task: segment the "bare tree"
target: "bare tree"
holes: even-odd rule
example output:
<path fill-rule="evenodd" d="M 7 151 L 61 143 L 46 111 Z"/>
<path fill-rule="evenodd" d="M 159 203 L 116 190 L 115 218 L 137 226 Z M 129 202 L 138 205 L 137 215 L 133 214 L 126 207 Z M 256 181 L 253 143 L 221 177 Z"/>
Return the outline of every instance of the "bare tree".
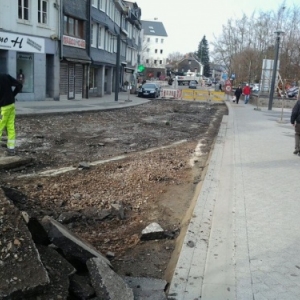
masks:
<path fill-rule="evenodd" d="M 222 33 L 212 42 L 213 50 L 211 53 L 212 60 L 216 63 L 224 66 L 228 73 L 235 72 L 239 81 L 259 81 L 261 74 L 262 59 L 274 59 L 275 39 L 274 31 L 284 30 L 285 34 L 282 38 L 280 48 L 280 71 L 283 78 L 295 78 L 300 79 L 300 70 L 299 66 L 300 58 L 300 8 L 296 6 L 289 8 L 285 7 L 285 2 L 283 2 L 276 11 L 254 11 L 250 16 L 242 15 L 240 19 L 229 19 L 222 29 Z"/>

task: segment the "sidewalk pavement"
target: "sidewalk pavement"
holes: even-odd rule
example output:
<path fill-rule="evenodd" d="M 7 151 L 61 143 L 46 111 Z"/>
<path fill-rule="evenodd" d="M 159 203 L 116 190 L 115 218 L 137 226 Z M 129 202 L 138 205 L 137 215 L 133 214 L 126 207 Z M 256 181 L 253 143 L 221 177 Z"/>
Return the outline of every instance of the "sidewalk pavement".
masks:
<path fill-rule="evenodd" d="M 170 287 L 168 299 L 185 300 L 223 300 L 227 299 L 248 300 L 282 299 L 287 300 L 300 299 L 300 260 L 299 256 L 300 246 L 300 193 L 300 157 L 294 154 L 294 129 L 290 123 L 291 109 L 275 109 L 270 111 L 263 107 L 260 111 L 255 110 L 253 105 L 241 103 L 226 102 L 229 109 L 229 115 L 224 117 L 209 163 L 207 172 L 183 244 Z"/>
<path fill-rule="evenodd" d="M 85 99 L 79 100 L 69 100 L 55 101 L 51 100 L 47 101 L 16 101 L 16 115 L 38 114 L 42 113 L 71 112 L 89 111 L 102 110 L 106 110 L 115 109 L 133 106 L 149 102 L 149 100 L 144 98 L 139 98 L 134 94 L 130 94 L 127 92 L 120 92 L 118 95 L 118 101 L 115 101 L 115 93 L 107 94 L 102 97 Z"/>

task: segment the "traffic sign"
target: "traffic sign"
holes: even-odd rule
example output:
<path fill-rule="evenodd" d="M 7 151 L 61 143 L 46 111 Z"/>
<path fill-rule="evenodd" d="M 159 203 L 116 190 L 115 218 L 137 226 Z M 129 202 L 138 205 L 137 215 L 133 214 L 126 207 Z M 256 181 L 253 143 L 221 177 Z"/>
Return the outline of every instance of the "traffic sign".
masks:
<path fill-rule="evenodd" d="M 231 85 L 227 85 L 225 88 L 227 92 L 231 92 Z"/>
<path fill-rule="evenodd" d="M 228 76 L 227 73 L 223 73 L 222 75 L 222 79 L 225 80 L 229 77 Z"/>
<path fill-rule="evenodd" d="M 231 87 L 231 82 L 228 78 L 225 82 L 225 85 L 230 85 Z"/>

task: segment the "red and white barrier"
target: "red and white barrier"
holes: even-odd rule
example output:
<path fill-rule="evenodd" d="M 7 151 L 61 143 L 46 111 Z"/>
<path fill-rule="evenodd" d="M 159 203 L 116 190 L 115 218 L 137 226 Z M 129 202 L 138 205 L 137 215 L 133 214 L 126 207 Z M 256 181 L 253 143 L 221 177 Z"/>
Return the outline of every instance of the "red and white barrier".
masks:
<path fill-rule="evenodd" d="M 180 99 L 181 97 L 181 90 L 171 89 L 162 89 L 160 94 L 160 98 L 173 99 Z"/>

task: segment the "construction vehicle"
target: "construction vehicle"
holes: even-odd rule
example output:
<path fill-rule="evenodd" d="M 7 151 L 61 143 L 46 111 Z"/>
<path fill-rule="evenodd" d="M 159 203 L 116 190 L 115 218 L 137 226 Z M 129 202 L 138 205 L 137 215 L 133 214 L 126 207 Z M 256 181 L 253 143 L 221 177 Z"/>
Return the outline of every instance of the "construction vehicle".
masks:
<path fill-rule="evenodd" d="M 187 71 L 189 72 L 183 73 L 186 75 L 177 75 L 175 76 L 175 80 L 177 80 L 178 85 L 189 85 L 190 81 L 197 81 L 198 84 L 199 82 L 202 78 L 199 73 L 193 72 Z"/>

